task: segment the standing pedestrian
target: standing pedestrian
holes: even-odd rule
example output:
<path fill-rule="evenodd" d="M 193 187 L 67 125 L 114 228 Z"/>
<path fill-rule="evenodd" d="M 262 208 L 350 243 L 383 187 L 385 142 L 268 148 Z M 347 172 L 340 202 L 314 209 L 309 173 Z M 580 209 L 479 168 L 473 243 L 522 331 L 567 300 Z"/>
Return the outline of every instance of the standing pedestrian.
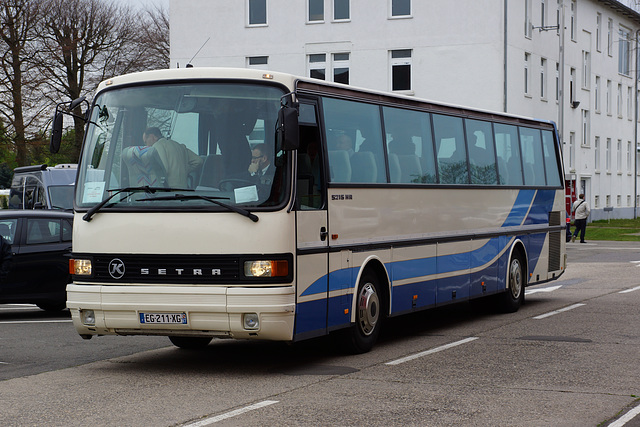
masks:
<path fill-rule="evenodd" d="M 584 199 L 585 195 L 584 194 L 580 194 L 578 199 L 574 202 L 572 211 L 573 209 L 575 220 L 575 230 L 572 238 L 572 242 L 574 242 L 579 232 L 580 234 L 580 243 L 586 243 L 584 239 L 585 236 L 587 219 L 590 213 L 590 209 L 587 203 Z"/>

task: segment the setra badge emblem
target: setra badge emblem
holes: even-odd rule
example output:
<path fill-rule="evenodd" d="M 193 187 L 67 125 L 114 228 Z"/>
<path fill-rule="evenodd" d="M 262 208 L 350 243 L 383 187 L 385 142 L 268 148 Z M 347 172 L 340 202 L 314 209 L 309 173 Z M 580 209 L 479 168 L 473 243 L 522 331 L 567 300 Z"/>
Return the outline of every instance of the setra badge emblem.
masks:
<path fill-rule="evenodd" d="M 125 265 L 123 261 L 117 258 L 110 260 L 109 267 L 109 273 L 113 279 L 120 279 L 124 276 L 125 272 Z"/>

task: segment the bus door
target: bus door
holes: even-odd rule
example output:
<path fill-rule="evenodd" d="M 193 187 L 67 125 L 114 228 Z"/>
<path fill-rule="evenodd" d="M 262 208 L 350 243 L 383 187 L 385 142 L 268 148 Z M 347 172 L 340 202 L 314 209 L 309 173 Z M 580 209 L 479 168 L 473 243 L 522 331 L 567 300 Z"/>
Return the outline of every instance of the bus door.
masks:
<path fill-rule="evenodd" d="M 320 149 L 320 129 L 318 125 L 317 105 L 312 101 L 301 100 L 299 117 L 300 131 L 300 146 L 297 152 L 296 226 L 297 260 L 296 274 L 297 292 L 295 340 L 327 334 L 328 282 L 328 217 L 326 207 L 326 191 L 323 178 L 322 156 Z"/>

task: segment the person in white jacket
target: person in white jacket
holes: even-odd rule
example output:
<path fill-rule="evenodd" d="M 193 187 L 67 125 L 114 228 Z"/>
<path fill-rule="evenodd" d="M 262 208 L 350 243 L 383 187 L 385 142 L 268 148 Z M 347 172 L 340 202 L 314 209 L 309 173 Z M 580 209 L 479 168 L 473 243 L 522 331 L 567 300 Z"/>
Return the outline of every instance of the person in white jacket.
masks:
<path fill-rule="evenodd" d="M 578 199 L 574 203 L 572 209 L 574 213 L 575 219 L 574 223 L 576 227 L 572 238 L 572 242 L 574 242 L 579 232 L 580 234 L 580 243 L 586 243 L 584 239 L 585 236 L 587 219 L 590 213 L 590 209 L 586 201 L 584 200 L 585 196 L 584 194 L 580 194 Z"/>

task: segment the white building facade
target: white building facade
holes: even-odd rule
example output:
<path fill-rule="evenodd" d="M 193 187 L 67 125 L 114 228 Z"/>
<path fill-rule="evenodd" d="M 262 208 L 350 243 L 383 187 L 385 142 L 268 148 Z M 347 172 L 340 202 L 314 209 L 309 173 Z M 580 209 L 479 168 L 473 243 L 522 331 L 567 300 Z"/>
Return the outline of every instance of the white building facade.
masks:
<path fill-rule="evenodd" d="M 171 67 L 202 66 L 250 67 L 308 76 L 378 90 L 391 91 L 444 102 L 553 120 L 558 124 L 563 143 L 565 175 L 570 199 L 582 191 L 593 209 L 591 219 L 631 218 L 640 203 L 637 186 L 637 83 L 635 79 L 637 59 L 637 35 L 640 28 L 640 14 L 614 0 L 191 0 L 170 0 Z M 558 24 L 564 16 L 564 27 Z"/>

